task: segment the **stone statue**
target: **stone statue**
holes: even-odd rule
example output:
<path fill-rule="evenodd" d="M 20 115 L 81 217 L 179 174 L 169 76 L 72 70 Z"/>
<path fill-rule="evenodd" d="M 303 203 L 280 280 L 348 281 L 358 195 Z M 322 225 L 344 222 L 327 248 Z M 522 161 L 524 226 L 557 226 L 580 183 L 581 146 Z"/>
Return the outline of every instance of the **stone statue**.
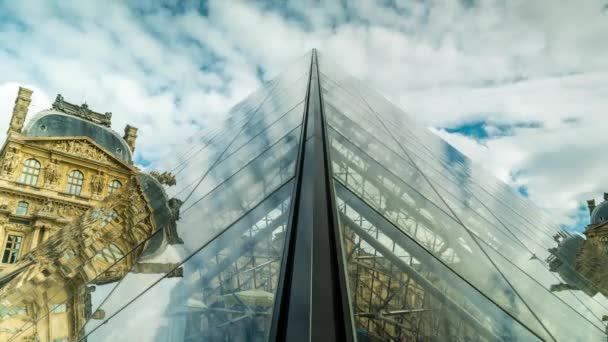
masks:
<path fill-rule="evenodd" d="M 45 178 L 45 182 L 50 185 L 56 183 L 58 179 L 58 170 L 57 161 L 53 160 L 48 163 L 46 167 Z"/>
<path fill-rule="evenodd" d="M 103 191 L 104 185 L 104 179 L 103 175 L 99 174 L 95 174 L 92 178 L 91 183 L 93 192 L 97 194 L 99 194 Z"/>
<path fill-rule="evenodd" d="M 173 221 L 178 221 L 180 217 L 180 209 L 183 203 L 184 202 L 179 199 L 175 198 L 171 198 L 168 202 L 168 205 L 170 209 L 173 216 Z"/>
<path fill-rule="evenodd" d="M 67 142 L 67 148 L 66 152 L 71 153 L 73 153 L 75 148 L 75 141 L 71 140 Z"/>
<path fill-rule="evenodd" d="M 176 185 L 176 179 L 174 175 L 170 172 L 166 172 L 160 173 L 156 171 L 153 171 L 149 174 L 159 181 L 162 185 L 172 186 Z"/>
<path fill-rule="evenodd" d="M 0 171 L 2 175 L 9 175 L 13 173 L 13 172 L 17 167 L 19 163 L 19 157 L 18 157 L 16 148 L 9 148 L 5 154 Z"/>
<path fill-rule="evenodd" d="M 171 212 L 172 218 L 168 224 L 164 229 L 165 234 L 169 243 L 172 244 L 182 244 L 183 240 L 178 236 L 177 229 L 177 222 L 180 218 L 180 209 L 183 203 L 184 202 L 176 198 L 170 198 L 167 204 Z"/>
<path fill-rule="evenodd" d="M 52 108 L 55 109 L 62 109 L 63 107 L 64 98 L 63 97 L 61 94 L 58 94 L 53 104 L 52 103 Z"/>

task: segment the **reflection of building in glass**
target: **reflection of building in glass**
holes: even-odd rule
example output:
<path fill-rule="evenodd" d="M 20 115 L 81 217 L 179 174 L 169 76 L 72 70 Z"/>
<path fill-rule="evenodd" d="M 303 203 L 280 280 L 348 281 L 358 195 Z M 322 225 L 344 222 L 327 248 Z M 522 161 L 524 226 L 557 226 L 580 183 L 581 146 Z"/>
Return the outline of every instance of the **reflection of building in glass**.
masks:
<path fill-rule="evenodd" d="M 2 256 L 0 279 L 0 340 L 62 341 L 78 336 L 80 326 L 91 317 L 103 318 L 103 310 L 92 314 L 90 292 L 94 290 L 94 285 L 115 282 L 131 269 L 139 269 L 145 272 L 162 272 L 174 266 L 164 263 L 145 264 L 146 257 L 170 244 L 179 242 L 174 230 L 179 201 L 169 202 L 164 194 L 162 187 L 154 178 L 138 171 L 131 163 L 131 148 L 128 136 L 134 129 L 128 128 L 124 139 L 109 129 L 110 113 L 101 114 L 90 111 L 85 105 L 78 107 L 65 102 L 59 95 L 51 109 L 39 113 L 23 128 L 31 91 L 20 88 L 3 153 L 0 181 Z M 150 238 L 158 228 L 167 232 L 159 233 L 155 245 Z"/>
<path fill-rule="evenodd" d="M 557 246 L 549 250 L 554 255 L 548 259 L 553 271 L 559 273 L 564 282 L 552 286 L 552 291 L 560 291 L 565 289 L 580 290 L 594 296 L 599 290 L 604 296 L 608 296 L 608 254 L 608 193 L 604 193 L 604 201 L 596 206 L 595 200 L 589 200 L 588 205 L 590 216 L 590 224 L 585 228 L 584 237 L 578 235 L 566 236 L 555 235 Z"/>
<path fill-rule="evenodd" d="M 80 310 L 70 325 L 70 339 L 93 341 L 486 341 L 605 341 L 603 317 L 608 310 L 608 300 L 585 276 L 572 267 L 570 248 L 555 249 L 555 240 L 579 242 L 576 236 L 564 231 L 534 205 L 417 123 L 365 84 L 349 76 L 315 50 L 227 112 L 223 125 L 201 131 L 163 157 L 160 165 L 169 172 L 120 178 L 117 189 L 106 181 L 104 189 L 114 193 L 16 263 L 4 276 L 1 299 L 24 319 L 22 328 L 5 332 L 13 341 L 47 331 L 42 314 L 18 303 L 44 302 L 51 292 L 58 294 L 48 307 L 50 311 Z M 45 169 L 29 163 L 27 178 L 41 177 Z M 28 288 L 46 288 L 42 297 L 30 296 Z M 86 194 L 89 176 L 85 171 L 81 194 Z M 165 193 L 157 181 L 174 186 Z M 76 175 L 71 183 L 78 190 L 80 176 Z M 71 242 L 82 236 L 90 243 Z M 19 206 L 20 214 L 33 209 Z M 586 286 L 572 286 L 575 279 Z M 55 286 L 70 283 L 80 287 Z"/>

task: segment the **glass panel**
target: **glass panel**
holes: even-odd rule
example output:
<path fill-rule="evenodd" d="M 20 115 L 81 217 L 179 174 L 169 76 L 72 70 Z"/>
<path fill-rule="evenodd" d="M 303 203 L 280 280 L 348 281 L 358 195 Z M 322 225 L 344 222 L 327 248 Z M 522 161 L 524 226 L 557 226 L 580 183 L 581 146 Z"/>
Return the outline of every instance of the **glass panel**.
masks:
<path fill-rule="evenodd" d="M 364 202 L 382 215 L 431 253 L 476 287 L 483 293 L 511 314 L 523 321 L 536 333 L 541 335 L 546 333 L 529 310 L 479 248 L 477 244 L 462 226 L 438 207 L 412 188 L 398 180 L 380 181 L 386 173 L 382 167 L 364 153 L 344 153 L 352 146 L 334 131 L 329 129 L 331 152 L 334 177 L 340 183 L 361 198 Z M 348 168 L 343 166 L 349 164 Z"/>
<path fill-rule="evenodd" d="M 218 183 L 211 177 L 207 177 L 207 173 L 211 172 L 213 168 L 218 167 L 218 163 L 239 151 L 244 154 L 248 148 L 251 153 L 258 154 L 264 149 L 264 139 L 269 139 L 287 134 L 289 130 L 300 124 L 303 116 L 302 102 L 306 91 L 299 85 L 293 84 L 283 91 L 268 97 L 262 105 L 254 110 L 255 114 L 242 126 L 238 126 L 217 141 L 199 147 L 198 152 L 187 160 L 180 161 L 180 167 L 174 172 L 179 185 L 170 191 L 170 196 L 176 196 L 185 197 L 196 188 L 199 195 L 203 194 Z M 249 147 L 247 142 L 254 139 L 262 149 L 253 150 L 253 146 Z M 267 142 L 267 147 L 272 142 Z"/>
<path fill-rule="evenodd" d="M 349 287 L 358 340 L 424 341 L 429 340 L 453 341 L 538 340 L 540 339 L 498 307 L 387 221 L 364 204 L 341 185 L 337 184 L 338 207 L 349 281 Z"/>
<path fill-rule="evenodd" d="M 350 168 L 359 168 L 359 172 L 365 173 L 365 169 L 361 169 L 362 162 L 357 161 L 358 155 L 363 153 L 380 165 L 383 170 L 377 173 L 371 172 L 367 173 L 378 178 L 379 183 L 390 183 L 389 186 L 394 186 L 402 182 L 413 188 L 429 199 L 448 214 L 450 213 L 437 194 L 428 184 L 421 173 L 406 159 L 395 153 L 392 149 L 381 143 L 375 137 L 384 136 L 382 131 L 369 133 L 354 122 L 360 122 L 356 116 L 352 120 L 330 104 L 325 102 L 325 111 L 327 120 L 330 126 L 331 136 L 339 137 L 338 141 L 348 141 L 347 145 L 343 143 L 337 151 L 342 157 L 340 166 L 346 170 Z M 355 112 L 349 112 L 351 116 Z"/>
<path fill-rule="evenodd" d="M 19 201 L 17 207 L 17 209 L 15 213 L 17 215 L 23 216 L 27 215 L 28 212 L 29 202 Z"/>
<path fill-rule="evenodd" d="M 273 306 L 279 275 L 291 194 L 293 183 L 289 183 L 281 190 L 254 209 L 223 233 L 190 256 L 179 266 L 183 273 L 179 277 L 159 279 L 148 288 L 142 289 L 140 296 L 134 297 L 137 292 L 131 293 L 135 301 L 129 302 L 122 292 L 117 308 L 108 311 L 112 298 L 102 306 L 108 323 L 100 325 L 104 321 L 90 322 L 85 331 L 87 341 L 129 340 L 152 341 L 258 341 L 267 340 L 273 312 Z M 113 297 L 120 296 L 114 292 Z"/>
<path fill-rule="evenodd" d="M 589 280 L 574 269 L 582 267 L 576 254 L 577 249 L 569 243 L 561 243 L 559 239 L 568 240 L 572 235 L 561 231 L 549 216 L 513 189 L 498 180 L 427 129 L 414 122 L 400 109 L 362 82 L 343 72 L 340 67 L 325 59 L 321 54 L 319 63 L 322 74 L 324 97 L 329 107 L 327 121 L 344 139 L 361 150 L 345 156 L 353 160 L 366 159 L 356 154 L 365 152 L 370 160 L 377 162 L 379 166 L 370 166 L 363 162 L 357 168 L 340 166 L 341 160 L 334 164 L 335 176 L 381 213 L 393 211 L 400 195 L 393 199 L 390 191 L 377 191 L 386 193 L 386 198 L 373 192 L 366 194 L 366 184 L 377 178 L 377 170 L 388 169 L 398 175 L 390 166 L 396 156 L 409 162 L 427 178 L 432 188 L 440 197 L 439 202 L 417 185 L 411 185 L 427 199 L 444 210 L 436 213 L 447 214 L 453 217 L 472 234 L 469 241 L 479 247 L 474 254 L 490 249 L 507 259 L 515 269 L 524 274 L 536 284 L 536 290 L 544 292 L 538 296 L 549 296 L 556 306 L 564 306 L 565 311 L 573 314 L 573 320 L 582 320 L 581 326 L 591 327 L 590 323 L 604 331 L 601 317 L 605 314 L 608 301 Z M 347 117 L 350 121 L 331 114 L 332 107 L 338 107 L 336 111 Z M 380 149 L 389 150 L 395 154 L 388 158 L 379 157 L 388 153 L 377 153 Z M 463 271 L 455 269 L 475 285 L 476 281 Z M 416 237 L 427 249 L 431 243 L 421 237 Z M 348 144 L 341 141 L 337 150 L 348 150 Z M 413 205 L 419 209 L 422 204 L 405 201 L 406 205 Z M 468 268 L 473 266 L 464 261 L 460 267 Z M 554 336 L 561 341 L 560 332 L 556 330 Z M 530 310 L 536 314 L 537 309 L 530 303 Z M 478 240 L 483 240 L 484 249 L 480 249 Z M 546 309 L 539 305 L 537 315 Z M 577 338 L 582 339 L 590 337 L 582 334 Z M 573 249 L 568 253 L 560 253 L 567 249 Z M 408 179 L 403 179 L 405 184 L 410 185 Z M 394 222 L 399 222 L 394 218 L 386 216 Z M 494 266 L 495 270 L 501 272 L 500 267 Z M 517 280 L 510 279 L 511 284 Z"/>
<path fill-rule="evenodd" d="M 303 57 L 292 68 L 282 73 L 246 99 L 232 108 L 225 119 L 219 120 L 220 124 L 209 122 L 209 125 L 216 125 L 211 131 L 206 129 L 188 139 L 184 145 L 170 146 L 172 150 L 166 152 L 163 159 L 158 161 L 158 164 L 173 172 L 178 181 L 177 187 L 169 190 L 169 195 L 174 197 L 189 193 L 199 182 L 202 175 L 216 164 L 220 160 L 240 149 L 245 143 L 273 124 L 276 120 L 292 110 L 304 100 L 306 93 L 306 88 L 310 59 L 305 62 Z M 304 114 L 302 110 L 300 117 Z"/>
<path fill-rule="evenodd" d="M 520 295 L 533 309 L 539 318 L 547 328 L 559 341 L 599 341 L 605 339 L 604 331 L 594 325 L 582 317 L 576 312 L 553 295 L 535 281 L 542 277 L 544 272 L 532 273 L 529 275 L 516 268 L 513 264 L 490 248 L 484 248 L 488 254 L 510 281 L 514 288 Z M 534 260 L 530 262 L 529 270 L 534 270 Z M 537 270 L 541 268 L 536 267 Z"/>

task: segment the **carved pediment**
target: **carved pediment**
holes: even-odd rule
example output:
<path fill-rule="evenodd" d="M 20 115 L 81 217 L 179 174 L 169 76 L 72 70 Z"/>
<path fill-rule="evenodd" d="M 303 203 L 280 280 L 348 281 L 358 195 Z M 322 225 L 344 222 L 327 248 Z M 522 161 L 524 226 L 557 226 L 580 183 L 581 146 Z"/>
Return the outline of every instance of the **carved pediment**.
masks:
<path fill-rule="evenodd" d="M 86 139 L 69 139 L 37 140 L 28 141 L 28 144 L 39 146 L 49 150 L 52 150 L 69 154 L 82 158 L 115 166 L 122 166 L 125 164 L 119 161 L 116 157 L 107 152 L 97 145 L 85 138 Z"/>

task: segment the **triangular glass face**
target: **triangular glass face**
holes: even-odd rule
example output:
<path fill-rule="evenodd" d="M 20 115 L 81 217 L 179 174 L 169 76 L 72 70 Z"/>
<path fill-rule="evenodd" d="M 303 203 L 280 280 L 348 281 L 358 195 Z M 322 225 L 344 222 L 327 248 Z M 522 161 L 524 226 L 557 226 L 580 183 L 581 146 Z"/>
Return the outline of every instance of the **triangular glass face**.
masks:
<path fill-rule="evenodd" d="M 539 209 L 486 172 L 448 144 L 409 118 L 405 113 L 361 82 L 348 75 L 321 55 L 319 59 L 320 79 L 334 177 L 338 194 L 348 192 L 350 197 L 355 196 L 360 208 L 383 217 L 385 223 L 405 235 L 399 239 L 411 239 L 446 267 L 442 272 L 452 272 L 475 289 L 477 295 L 489 299 L 487 306 L 495 306 L 537 336 L 547 340 L 596 340 L 605 335 L 601 317 L 607 308 L 605 299 L 592 284 L 574 270 L 574 262 L 556 251 L 556 236 L 568 236 Z M 357 322 L 358 334 L 381 339 L 427 339 L 466 340 L 468 336 L 434 329 L 435 335 L 430 335 L 430 330 L 417 330 L 410 324 L 424 320 L 419 312 L 403 314 L 402 320 L 389 320 L 386 312 L 377 308 L 379 298 L 391 292 L 390 281 L 398 283 L 403 275 L 389 276 L 394 267 L 389 260 L 400 255 L 383 255 L 378 249 L 361 247 L 362 236 L 355 233 L 345 222 L 356 223 L 355 217 L 341 217 L 346 250 L 351 292 L 353 314 Z M 444 295 L 457 302 L 462 299 L 462 294 L 447 290 Z M 379 243 L 394 247 L 397 242 L 387 235 Z M 502 339 L 513 340 L 506 331 L 493 330 Z M 352 253 L 363 253 L 366 265 L 352 257 Z M 358 224 L 363 224 L 360 213 L 355 209 Z M 549 265 L 561 265 L 559 273 Z M 389 271 L 376 269 L 377 265 L 388 267 Z M 381 305 L 390 305 L 386 298 Z M 405 308 L 392 307 L 397 311 Z"/>
<path fill-rule="evenodd" d="M 112 209 L 112 203 L 88 213 L 73 231 L 98 237 L 97 229 L 128 228 L 127 234 L 136 234 L 136 244 L 124 245 L 125 235 L 111 235 L 88 246 L 76 246 L 76 256 L 60 255 L 69 237 L 59 235 L 41 246 L 50 260 L 76 276 L 60 280 L 59 286 L 46 289 L 45 300 L 53 305 L 38 307 L 32 320 L 24 313 L 32 299 L 21 282 L 36 275 L 24 263 L 25 271 L 5 280 L 2 291 L 16 294 L 3 304 L 3 312 L 9 316 L 11 330 L 0 331 L 0 340 L 25 340 L 40 335 L 65 337 L 70 340 L 132 340 L 151 325 L 143 313 L 157 315 L 151 318 L 158 330 L 150 329 L 145 341 L 193 341 L 218 336 L 244 336 L 254 331 L 256 338 L 264 338 L 268 333 L 279 274 L 303 117 L 311 53 L 301 58 L 291 67 L 231 109 L 223 122 L 192 137 L 165 156 L 163 162 L 176 178 L 176 186 L 167 189 L 168 195 L 160 188 L 152 191 L 149 204 L 125 215 Z M 174 212 L 157 212 L 153 202 L 156 195 L 163 198 L 174 197 L 169 203 Z M 60 313 L 73 314 L 74 310 L 82 313 L 68 325 Z M 150 213 L 155 222 L 137 223 L 136 217 L 147 218 Z M 139 228 L 154 226 L 157 231 L 137 233 Z M 166 329 L 160 329 L 160 321 L 168 326 L 172 337 L 168 339 Z M 150 185 L 140 180 L 138 184 L 146 190 Z M 131 206 L 127 198 L 119 202 L 124 206 Z M 189 310 L 194 312 L 190 318 L 183 316 Z M 136 316 L 143 319 L 138 322 L 131 319 Z M 69 269 L 64 267 L 69 260 Z"/>

